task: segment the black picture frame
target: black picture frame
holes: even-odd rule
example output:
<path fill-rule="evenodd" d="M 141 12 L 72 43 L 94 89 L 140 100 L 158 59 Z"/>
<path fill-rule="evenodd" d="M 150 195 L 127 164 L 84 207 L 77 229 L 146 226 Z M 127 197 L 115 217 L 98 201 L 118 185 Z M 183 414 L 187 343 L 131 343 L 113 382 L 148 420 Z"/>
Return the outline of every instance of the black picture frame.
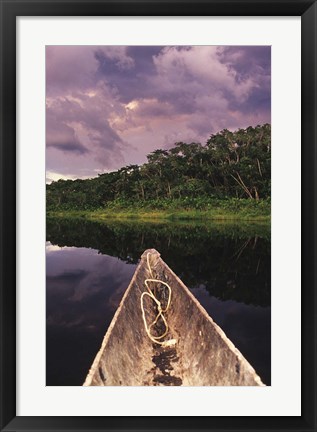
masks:
<path fill-rule="evenodd" d="M 0 89 L 1 137 L 0 155 L 1 165 L 1 345 L 1 370 L 0 401 L 1 431 L 127 431 L 131 430 L 168 431 L 193 430 L 236 431 L 316 431 L 316 408 L 317 404 L 316 367 L 317 340 L 316 335 L 316 204 L 316 161 L 317 99 L 316 95 L 317 61 L 316 48 L 317 1 L 305 0 L 203 0 L 144 1 L 68 0 L 64 1 L 0 0 L 1 12 L 1 85 Z M 302 75 L 301 92 L 302 112 L 301 116 L 302 128 L 301 142 L 302 160 L 302 256 L 302 390 L 301 417 L 251 417 L 224 417 L 70 417 L 16 416 L 16 218 L 16 39 L 16 16 L 118 16 L 301 16 L 301 48 L 302 52 L 301 67 Z"/>

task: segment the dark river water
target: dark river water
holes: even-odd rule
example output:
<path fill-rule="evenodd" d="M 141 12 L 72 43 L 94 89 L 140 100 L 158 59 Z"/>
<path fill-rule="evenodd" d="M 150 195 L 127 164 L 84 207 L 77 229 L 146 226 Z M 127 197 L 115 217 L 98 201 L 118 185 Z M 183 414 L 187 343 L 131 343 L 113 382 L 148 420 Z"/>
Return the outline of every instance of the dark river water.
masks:
<path fill-rule="evenodd" d="M 105 333 L 134 272 L 141 255 L 146 248 L 155 248 L 160 252 L 163 259 L 184 282 L 212 317 L 256 370 L 265 384 L 270 385 L 271 381 L 271 251 L 269 227 L 257 224 L 200 223 L 176 222 L 164 223 L 114 222 L 100 223 L 77 220 L 49 219 L 47 225 L 46 261 L 47 265 L 46 306 L 47 325 L 46 338 L 46 386 L 81 386 L 100 346 Z"/>

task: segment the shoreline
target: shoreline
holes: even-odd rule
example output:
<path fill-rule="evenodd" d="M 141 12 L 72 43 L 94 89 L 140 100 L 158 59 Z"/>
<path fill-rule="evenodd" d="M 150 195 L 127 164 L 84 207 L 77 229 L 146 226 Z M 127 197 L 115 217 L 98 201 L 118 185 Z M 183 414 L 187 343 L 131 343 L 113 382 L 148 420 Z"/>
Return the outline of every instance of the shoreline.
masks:
<path fill-rule="evenodd" d="M 47 218 L 70 218 L 81 219 L 99 222 L 110 220 L 126 221 L 160 221 L 164 222 L 183 221 L 200 221 L 205 220 L 219 222 L 246 222 L 271 224 L 271 216 L 264 214 L 256 214 L 239 212 L 226 212 L 219 209 L 211 210 L 170 210 L 143 210 L 137 209 L 133 210 L 129 209 L 124 210 L 122 209 L 107 209 L 105 210 L 85 210 L 77 211 L 73 210 L 49 211 L 46 214 Z"/>

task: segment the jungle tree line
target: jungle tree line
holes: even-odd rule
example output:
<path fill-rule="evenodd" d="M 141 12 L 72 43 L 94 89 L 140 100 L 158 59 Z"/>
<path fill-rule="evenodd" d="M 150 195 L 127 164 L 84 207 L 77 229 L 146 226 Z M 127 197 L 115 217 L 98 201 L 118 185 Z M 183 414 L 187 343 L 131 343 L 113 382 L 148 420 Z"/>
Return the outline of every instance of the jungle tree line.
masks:
<path fill-rule="evenodd" d="M 271 171 L 271 127 L 268 123 L 232 132 L 226 129 L 210 136 L 206 144 L 177 142 L 170 150 L 157 149 L 147 156 L 147 162 L 140 166 L 136 165 L 129 165 L 113 172 L 102 174 L 95 178 L 84 180 L 60 180 L 47 185 L 47 209 L 73 209 L 77 210 L 101 208 L 114 201 L 129 202 L 176 198 L 181 199 L 187 197 L 193 198 L 202 196 L 221 199 L 231 197 L 257 200 L 270 197 Z"/>

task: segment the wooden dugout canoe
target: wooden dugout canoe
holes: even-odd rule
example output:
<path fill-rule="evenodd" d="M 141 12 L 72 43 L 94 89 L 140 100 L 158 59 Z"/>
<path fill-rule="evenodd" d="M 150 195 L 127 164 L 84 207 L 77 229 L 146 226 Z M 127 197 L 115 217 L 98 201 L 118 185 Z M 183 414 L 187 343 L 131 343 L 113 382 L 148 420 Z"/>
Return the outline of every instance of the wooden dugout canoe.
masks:
<path fill-rule="evenodd" d="M 205 386 L 263 386 L 262 381 L 253 368 L 207 313 L 190 291 L 165 263 L 154 248 L 144 251 L 140 262 L 115 314 L 83 385 L 88 386 L 142 386 L 165 385 Z M 164 283 L 147 283 L 165 308 L 168 295 L 167 284 L 171 289 L 171 298 L 170 305 L 164 316 L 168 325 L 168 334 L 159 341 L 165 341 L 166 347 L 152 341 L 147 333 L 142 313 L 141 302 L 142 293 L 146 292 L 145 280 L 153 278 L 158 279 Z M 143 298 L 145 319 L 150 325 L 157 315 L 157 305 L 148 295 Z M 161 316 L 158 321 L 149 331 L 155 337 L 163 333 L 165 328 Z"/>

